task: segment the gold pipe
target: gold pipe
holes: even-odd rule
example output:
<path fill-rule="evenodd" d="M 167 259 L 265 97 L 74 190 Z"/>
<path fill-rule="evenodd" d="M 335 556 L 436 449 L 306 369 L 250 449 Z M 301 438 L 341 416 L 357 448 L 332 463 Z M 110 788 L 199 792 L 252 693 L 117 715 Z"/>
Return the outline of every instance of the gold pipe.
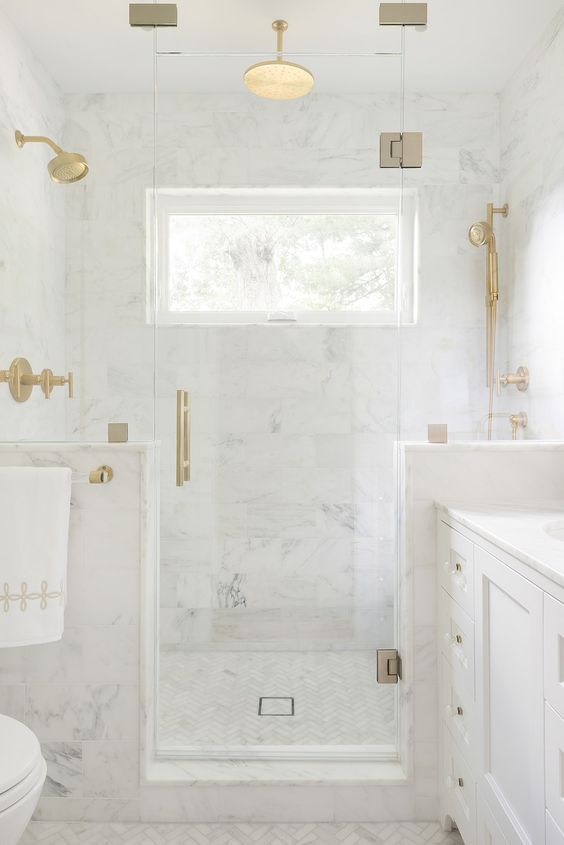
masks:
<path fill-rule="evenodd" d="M 288 28 L 288 23 L 283 20 L 276 20 L 272 23 L 272 27 L 276 34 L 276 46 L 277 60 L 282 62 L 283 58 L 283 37 L 284 33 Z"/>
<path fill-rule="evenodd" d="M 486 262 L 485 300 L 486 310 L 486 383 L 489 393 L 489 410 L 488 439 L 491 440 L 492 430 L 493 397 L 494 383 L 496 334 L 497 324 L 497 305 L 499 298 L 499 280 L 498 257 L 493 223 L 495 214 L 500 214 L 506 217 L 509 209 L 507 204 L 501 207 L 495 207 L 493 203 L 487 203 L 486 221 L 476 223 L 471 226 L 469 232 L 470 242 L 476 247 L 487 245 Z"/>
<path fill-rule="evenodd" d="M 45 136 L 24 136 L 18 129 L 15 133 L 16 142 L 18 147 L 22 147 L 27 143 L 44 143 L 51 147 L 55 153 L 59 154 L 63 152 L 62 148 L 49 138 Z"/>

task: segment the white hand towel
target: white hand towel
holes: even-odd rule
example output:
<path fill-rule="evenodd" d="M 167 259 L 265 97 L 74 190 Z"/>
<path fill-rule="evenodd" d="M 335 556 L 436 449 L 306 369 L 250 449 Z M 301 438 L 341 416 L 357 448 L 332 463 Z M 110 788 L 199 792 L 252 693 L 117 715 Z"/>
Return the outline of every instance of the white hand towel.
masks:
<path fill-rule="evenodd" d="M 0 647 L 31 645 L 59 640 L 63 633 L 66 596 L 66 583 L 71 485 L 71 469 L 62 467 L 0 467 Z"/>

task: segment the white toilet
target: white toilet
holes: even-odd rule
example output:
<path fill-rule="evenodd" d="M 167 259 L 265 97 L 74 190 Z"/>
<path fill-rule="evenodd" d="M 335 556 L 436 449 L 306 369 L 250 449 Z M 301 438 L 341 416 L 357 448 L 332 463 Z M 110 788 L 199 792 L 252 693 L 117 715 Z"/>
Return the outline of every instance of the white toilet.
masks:
<path fill-rule="evenodd" d="M 12 718 L 0 714 L 0 845 L 17 845 L 27 826 L 37 805 L 45 779 L 47 770 L 38 739 L 28 727 Z"/>

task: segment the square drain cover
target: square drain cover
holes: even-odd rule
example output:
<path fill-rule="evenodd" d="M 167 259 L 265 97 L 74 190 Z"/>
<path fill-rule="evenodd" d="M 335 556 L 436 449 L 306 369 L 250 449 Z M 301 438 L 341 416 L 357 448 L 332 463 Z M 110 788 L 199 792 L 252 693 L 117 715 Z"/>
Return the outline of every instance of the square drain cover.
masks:
<path fill-rule="evenodd" d="M 293 697 L 260 697 L 259 701 L 258 716 L 294 716 L 295 710 Z"/>

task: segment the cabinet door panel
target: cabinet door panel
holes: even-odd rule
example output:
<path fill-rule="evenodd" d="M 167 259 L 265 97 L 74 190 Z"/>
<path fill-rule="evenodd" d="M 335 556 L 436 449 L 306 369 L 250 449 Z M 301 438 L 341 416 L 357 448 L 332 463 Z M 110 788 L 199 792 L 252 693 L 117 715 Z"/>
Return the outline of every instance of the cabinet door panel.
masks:
<path fill-rule="evenodd" d="M 564 718 L 564 604 L 557 600 L 545 594 L 544 599 L 544 631 L 545 643 L 544 647 L 545 661 L 545 698 L 557 712 Z"/>
<path fill-rule="evenodd" d="M 546 816 L 546 845 L 564 845 L 564 834 L 560 828 L 557 825 L 551 816 L 547 811 Z"/>
<path fill-rule="evenodd" d="M 546 704 L 545 709 L 545 765 L 546 787 L 546 807 L 559 826 L 564 829 L 564 721 L 550 705 Z"/>
<path fill-rule="evenodd" d="M 510 845 L 508 839 L 504 836 L 491 811 L 480 789 L 478 789 L 477 806 L 477 842 L 481 845 Z"/>
<path fill-rule="evenodd" d="M 476 648 L 478 720 L 481 739 L 481 779 L 486 797 L 496 815 L 501 812 L 514 829 L 520 841 L 534 845 L 544 842 L 544 771 L 542 650 L 543 644 L 543 610 L 542 591 L 486 552 L 475 547 L 476 619 Z"/>

